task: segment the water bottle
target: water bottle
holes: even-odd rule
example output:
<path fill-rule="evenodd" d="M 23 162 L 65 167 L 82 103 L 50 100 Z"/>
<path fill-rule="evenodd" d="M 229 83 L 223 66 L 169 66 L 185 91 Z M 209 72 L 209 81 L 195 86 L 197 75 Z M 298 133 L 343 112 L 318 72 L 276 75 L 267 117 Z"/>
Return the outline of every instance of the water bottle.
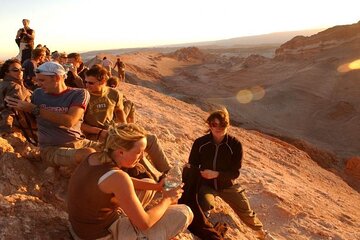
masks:
<path fill-rule="evenodd" d="M 174 165 L 169 171 L 166 176 L 164 182 L 164 189 L 165 191 L 169 191 L 170 189 L 175 188 L 181 184 L 182 182 L 182 168 L 181 168 L 178 160 L 176 160 Z"/>

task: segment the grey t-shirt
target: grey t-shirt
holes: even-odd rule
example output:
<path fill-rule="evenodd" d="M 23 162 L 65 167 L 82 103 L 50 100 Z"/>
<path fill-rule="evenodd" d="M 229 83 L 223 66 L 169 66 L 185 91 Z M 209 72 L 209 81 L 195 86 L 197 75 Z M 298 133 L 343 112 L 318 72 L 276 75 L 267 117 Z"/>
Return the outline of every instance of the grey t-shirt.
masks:
<path fill-rule="evenodd" d="M 69 88 L 63 92 L 59 94 L 51 94 L 45 93 L 40 87 L 33 92 L 32 98 L 32 102 L 37 105 L 41 107 L 54 112 L 63 113 L 67 113 L 70 107 L 77 106 L 86 109 L 90 96 L 89 92 L 87 90 L 78 88 Z M 84 137 L 80 128 L 83 121 L 83 115 L 79 122 L 70 128 L 53 123 L 44 119 L 40 117 L 37 117 L 39 147 L 56 146 L 67 146 L 67 144 L 84 138 Z"/>

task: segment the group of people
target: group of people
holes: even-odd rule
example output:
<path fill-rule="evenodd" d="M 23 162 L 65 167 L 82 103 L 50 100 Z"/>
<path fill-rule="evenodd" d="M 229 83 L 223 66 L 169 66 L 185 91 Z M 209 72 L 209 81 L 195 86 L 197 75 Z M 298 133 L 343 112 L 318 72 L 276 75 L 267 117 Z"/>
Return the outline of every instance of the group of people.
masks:
<path fill-rule="evenodd" d="M 117 68 L 118 78 L 123 82 L 125 82 L 125 63 L 118 57 L 113 67 L 113 62 L 105 56 L 103 58 L 101 63 L 104 68 L 112 75 L 112 70 L 116 68 Z"/>
<path fill-rule="evenodd" d="M 23 83 L 23 68 L 19 59 L 9 59 L 2 66 L 0 72 L 0 89 L 7 89 L 0 92 L 0 101 L 1 123 L 7 126 L 15 112 L 24 112 L 30 114 L 36 119 L 38 143 L 42 160 L 51 167 L 56 168 L 60 166 L 74 168 L 68 187 L 67 200 L 70 225 L 70 231 L 74 239 L 170 239 L 188 227 L 194 218 L 192 210 L 186 205 L 177 203 L 183 193 L 183 184 L 165 191 L 163 187 L 166 174 L 170 168 L 169 162 L 156 136 L 145 131 L 143 127 L 136 123 L 132 105 L 125 104 L 123 93 L 119 89 L 119 78 L 110 76 L 109 69 L 101 64 L 92 65 L 88 70 L 82 62 L 79 53 L 68 54 L 66 63 L 72 63 L 66 71 L 60 55 L 52 61 L 42 63 L 34 69 L 35 75 L 30 80 L 35 86 L 32 93 Z M 233 182 L 239 177 L 242 161 L 242 144 L 237 138 L 228 134 L 230 122 L 229 115 L 226 109 L 221 109 L 211 113 L 205 122 L 208 127 L 208 133 L 194 141 L 189 157 L 189 163 L 185 168 L 198 170 L 202 180 L 197 193 L 201 209 L 208 218 L 215 204 L 214 197 L 218 196 L 228 203 L 245 223 L 257 232 L 262 239 L 269 235 L 264 230 L 261 222 L 251 208 L 243 188 Z M 161 193 L 161 198 L 149 207 L 157 192 Z"/>

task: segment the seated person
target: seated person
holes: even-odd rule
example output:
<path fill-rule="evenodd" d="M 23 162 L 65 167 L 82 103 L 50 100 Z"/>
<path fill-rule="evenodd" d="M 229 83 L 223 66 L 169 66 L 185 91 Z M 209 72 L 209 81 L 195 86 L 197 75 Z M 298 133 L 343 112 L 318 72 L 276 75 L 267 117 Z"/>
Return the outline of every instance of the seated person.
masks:
<path fill-rule="evenodd" d="M 133 179 L 122 169 L 132 168 L 141 158 L 146 147 L 146 133 L 142 128 L 134 124 L 124 124 L 116 127 L 109 127 L 109 135 L 106 140 L 102 151 L 92 154 L 80 164 L 71 177 L 68 189 L 68 209 L 71 234 L 75 239 L 170 239 L 186 229 L 192 220 L 193 214 L 188 206 L 175 204 L 182 194 L 182 185 L 167 191 L 163 191 L 162 198 L 157 204 L 147 210 L 144 209 L 151 200 L 155 192 L 162 190 L 163 181 L 155 183 L 149 179 Z"/>
<path fill-rule="evenodd" d="M 87 67 L 85 66 L 79 53 L 71 53 L 67 55 L 67 63 L 71 65 L 68 72 L 67 73 L 67 77 L 65 81 L 65 84 L 70 87 L 84 88 L 85 72 L 87 71 Z"/>
<path fill-rule="evenodd" d="M 104 141 L 108 133 L 109 126 L 115 123 L 126 123 L 123 107 L 122 93 L 115 89 L 106 86 L 108 75 L 107 70 L 100 65 L 95 65 L 86 72 L 85 85 L 90 94 L 90 100 L 84 116 L 84 122 L 81 127 L 83 131 L 89 139 L 99 140 L 100 142 Z M 148 171 L 152 174 L 155 179 L 158 179 L 162 174 L 170 169 L 169 163 L 155 135 L 147 134 L 147 138 L 148 144 L 146 150 L 155 168 L 151 165 L 145 157 L 142 162 L 141 162 Z"/>
<path fill-rule="evenodd" d="M 245 190 L 238 185 L 233 183 L 239 176 L 242 163 L 243 150 L 241 142 L 235 137 L 227 133 L 230 121 L 228 112 L 225 108 L 213 112 L 209 115 L 206 121 L 209 128 L 209 133 L 195 140 L 192 147 L 189 158 L 190 167 L 199 168 L 202 180 L 198 195 L 199 203 L 206 216 L 210 216 L 210 211 L 215 207 L 215 196 L 222 198 L 235 212 L 244 223 L 257 232 L 261 239 L 272 239 L 270 234 L 263 230 L 263 225 L 251 208 L 248 198 L 246 197 Z"/>
<path fill-rule="evenodd" d="M 38 130 L 38 138 L 41 158 L 51 166 L 74 166 L 79 163 L 91 153 L 95 151 L 94 148 L 99 146 L 99 143 L 85 139 L 83 134 L 80 128 L 82 123 L 85 110 L 89 100 L 89 94 L 87 90 L 78 88 L 70 88 L 66 86 L 64 78 L 66 74 L 65 70 L 59 63 L 53 62 L 46 62 L 38 67 L 36 71 L 36 80 L 39 87 L 33 92 L 31 99 L 31 103 L 17 98 L 9 97 L 4 98 L 9 106 L 25 112 L 32 113 L 36 118 Z"/>
<path fill-rule="evenodd" d="M 0 73 L 0 79 L 4 79 L 0 83 L 0 132 L 7 132 L 7 133 L 11 132 L 14 120 L 15 114 L 13 110 L 6 105 L 5 98 L 8 96 L 29 102 L 30 100 L 31 92 L 24 86 L 23 79 L 23 71 L 20 60 L 16 59 L 9 59 L 1 66 Z"/>
<path fill-rule="evenodd" d="M 46 56 L 46 52 L 45 49 L 41 48 L 35 48 L 31 53 L 31 59 L 26 59 L 22 65 L 22 66 L 24 70 L 24 74 L 23 79 L 24 77 L 24 83 L 27 88 L 33 91 L 33 90 L 37 88 L 36 81 L 35 69 L 39 66 L 44 62 Z"/>
<path fill-rule="evenodd" d="M 129 123 L 134 123 L 135 121 L 135 108 L 134 103 L 126 98 L 124 94 L 123 96 L 123 100 L 124 112 L 126 117 L 126 121 Z M 118 77 L 113 77 L 115 76 L 111 77 L 107 80 L 107 86 L 113 88 L 118 88 L 120 81 Z"/>

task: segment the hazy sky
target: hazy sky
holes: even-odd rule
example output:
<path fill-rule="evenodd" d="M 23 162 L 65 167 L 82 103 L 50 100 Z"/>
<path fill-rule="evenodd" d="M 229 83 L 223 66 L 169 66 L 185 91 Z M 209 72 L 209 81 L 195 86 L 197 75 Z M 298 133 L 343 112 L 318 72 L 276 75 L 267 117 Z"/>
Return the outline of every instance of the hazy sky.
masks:
<path fill-rule="evenodd" d="M 186 0 L 177 1 L 171 0 L 100 0 L 7 0 L 2 2 L 0 10 L 0 59 L 5 59 L 16 55 L 18 50 L 14 40 L 17 30 L 22 26 L 21 19 L 26 18 L 30 19 L 30 25 L 36 32 L 35 44 L 46 44 L 52 51 L 56 50 L 70 52 L 76 51 L 81 52 L 93 50 L 140 47 L 179 43 L 226 39 L 230 38 L 263 34 L 275 32 L 325 28 L 345 24 L 351 24 L 360 21 L 360 0 L 330 0 L 326 1 L 306 0 L 299 1 L 283 0 Z"/>

